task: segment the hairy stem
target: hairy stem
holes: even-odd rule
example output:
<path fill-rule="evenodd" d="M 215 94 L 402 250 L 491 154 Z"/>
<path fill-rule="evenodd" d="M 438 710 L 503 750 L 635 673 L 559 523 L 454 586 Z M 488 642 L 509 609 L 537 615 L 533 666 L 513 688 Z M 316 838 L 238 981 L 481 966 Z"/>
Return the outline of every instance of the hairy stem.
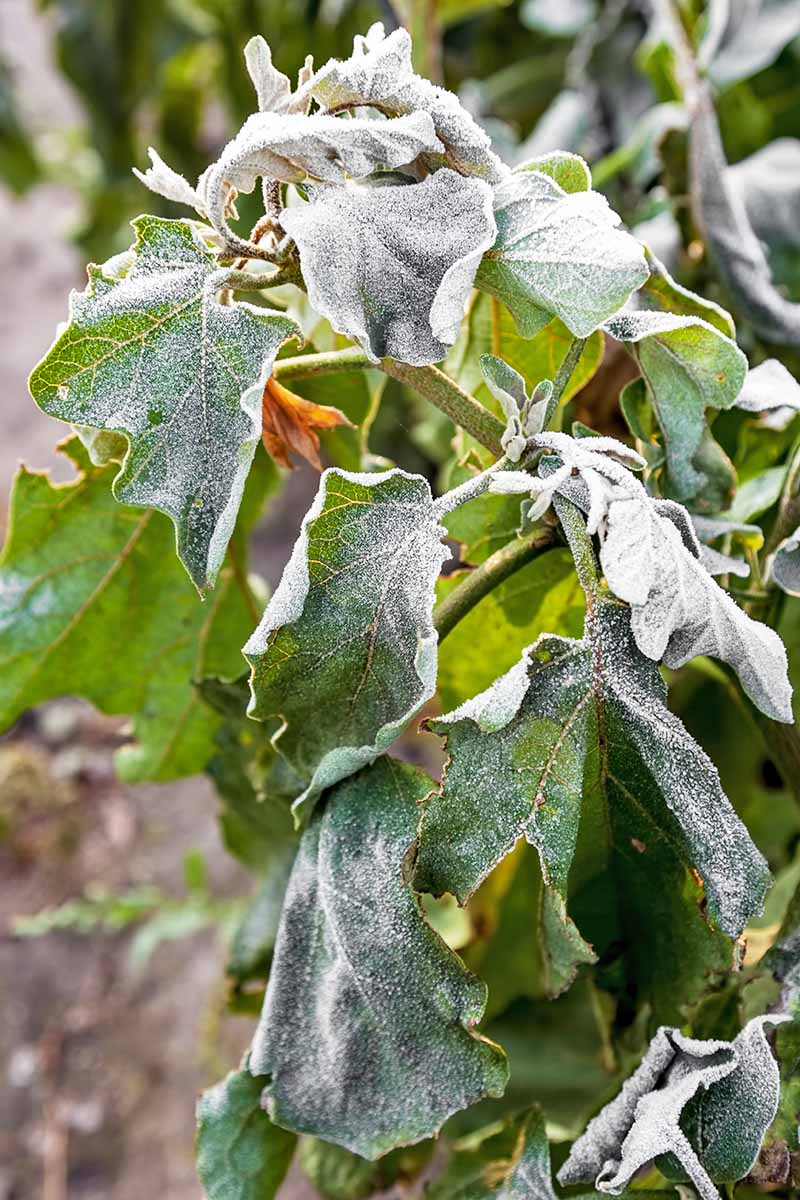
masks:
<path fill-rule="evenodd" d="M 470 573 L 435 609 L 433 619 L 440 643 L 462 618 L 492 590 L 526 564 L 553 547 L 556 543 L 555 529 L 547 529 L 523 539 L 517 539 L 498 550 Z"/>
<path fill-rule="evenodd" d="M 498 457 L 502 454 L 501 440 L 504 430 L 503 424 L 488 410 L 435 366 L 414 367 L 386 358 L 377 365 L 384 373 L 410 387 L 441 410 L 457 424 Z M 367 368 L 377 366 L 357 347 L 284 359 L 276 363 L 273 374 L 280 381 L 294 380 Z"/>
<path fill-rule="evenodd" d="M 479 496 L 489 488 L 494 477 L 509 465 L 506 458 L 503 456 L 488 469 L 468 479 L 460 485 L 445 493 L 436 500 L 434 507 L 439 519 L 453 511 L 461 505 Z"/>
<path fill-rule="evenodd" d="M 437 407 L 497 457 L 502 455 L 501 439 L 504 432 L 504 424 L 487 409 L 437 367 L 433 366 L 416 367 L 385 358 L 380 364 L 381 369 L 387 374 L 413 389 Z"/>
<path fill-rule="evenodd" d="M 586 345 L 588 338 L 574 338 L 569 346 L 555 377 L 551 399 L 554 410 L 560 402 Z"/>

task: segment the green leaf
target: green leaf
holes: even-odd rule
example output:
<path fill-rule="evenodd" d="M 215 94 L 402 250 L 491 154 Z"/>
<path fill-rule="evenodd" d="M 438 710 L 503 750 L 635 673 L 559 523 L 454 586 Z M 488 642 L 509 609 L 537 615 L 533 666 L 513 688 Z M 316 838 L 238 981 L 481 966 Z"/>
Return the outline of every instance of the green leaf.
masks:
<path fill-rule="evenodd" d="M 499 673 L 508 670 L 518 658 L 523 648 L 545 631 L 579 637 L 582 628 L 584 608 L 583 593 L 577 580 L 569 552 L 564 549 L 553 549 L 517 571 L 480 601 L 452 630 L 439 648 L 438 692 L 445 712 L 489 686 Z M 440 601 L 464 580 L 464 572 L 455 572 L 439 580 L 436 600 Z"/>
<path fill-rule="evenodd" d="M 197 1170 L 208 1200 L 271 1200 L 276 1194 L 286 1174 L 295 1150 L 296 1136 L 273 1124 L 260 1107 L 260 1097 L 266 1081 L 253 1076 L 246 1068 L 229 1074 L 223 1081 L 203 1093 L 197 1104 Z"/>
<path fill-rule="evenodd" d="M 371 760 L 390 743 L 435 692 L 436 636 L 432 622 L 435 583 L 442 563 L 449 557 L 426 480 L 398 470 L 371 475 L 352 475 L 332 469 L 324 473 L 316 500 L 303 522 L 302 531 L 279 586 L 244 652 L 253 667 L 251 715 L 261 720 L 280 717 L 283 723 L 275 744 L 305 785 L 295 804 L 302 807 L 322 791 Z"/>
<path fill-rule="evenodd" d="M 231 683 L 211 678 L 204 679 L 197 685 L 204 702 L 223 719 L 215 740 L 216 752 L 205 767 L 223 803 L 219 818 L 226 849 L 258 873 L 276 866 L 294 851 L 297 839 L 290 811 L 291 802 L 302 786 L 302 782 L 272 744 L 277 723 L 263 724 L 247 719 L 246 710 L 250 695 L 247 675 Z"/>
<path fill-rule="evenodd" d="M 554 152 L 527 160 L 519 164 L 514 168 L 516 172 L 534 171 L 547 176 L 555 181 L 565 193 L 585 192 L 591 190 L 592 178 L 588 164 L 579 155 L 564 151 L 554 151 Z"/>
<path fill-rule="evenodd" d="M 627 611 L 610 601 L 593 601 L 582 641 L 543 637 L 490 689 L 429 726 L 447 738 L 448 765 L 440 790 L 425 801 L 414 886 L 437 895 L 448 890 L 464 902 L 523 836 L 538 850 L 549 897 L 538 918 L 539 938 L 555 962 L 562 938 L 572 933 L 564 915 L 569 888 L 579 929 L 600 950 L 622 937 L 639 986 L 660 1014 L 679 1012 L 709 969 L 725 969 L 730 962 L 730 945 L 708 924 L 697 906 L 702 894 L 691 872 L 702 877 L 709 913 L 725 933 L 735 938 L 761 905 L 769 877 L 766 865 L 722 792 L 714 766 L 665 706 L 666 691 L 656 666 L 639 653 L 631 636 Z M 563 922 L 555 943 L 548 927 L 560 913 Z"/>
<path fill-rule="evenodd" d="M 238 986 L 253 979 L 265 979 L 268 975 L 281 915 L 286 888 L 295 853 L 295 846 L 287 839 L 272 846 L 272 860 L 257 893 L 247 909 L 234 934 L 227 970 Z"/>
<path fill-rule="evenodd" d="M 134 742 L 118 751 L 117 768 L 126 782 L 170 779 L 200 771 L 212 756 L 219 719 L 203 705 L 191 682 L 206 672 L 231 676 L 242 670 L 241 643 L 253 623 L 254 601 L 245 576 L 245 533 L 260 511 L 266 491 L 274 485 L 275 469 L 264 461 L 250 477 L 240 525 L 212 598 L 202 603 L 175 557 L 173 533 L 168 522 L 159 512 L 137 511 L 116 502 L 110 489 L 116 466 L 93 468 L 76 437 L 63 445 L 82 473 L 74 482 L 54 486 L 45 474 L 21 469 L 14 484 L 8 535 L 0 563 L 0 726 L 8 727 L 25 709 L 64 693 L 83 696 L 105 713 L 132 715 Z"/>
<path fill-rule="evenodd" d="M 512 312 L 521 336 L 532 337 L 555 315 L 559 317 L 575 337 L 587 337 L 626 303 L 632 293 L 649 277 L 642 246 L 630 235 L 618 229 L 619 219 L 600 194 L 591 191 L 568 194 L 550 177 L 533 171 L 514 174 L 495 189 L 495 216 L 499 232 L 493 248 L 486 253 L 476 278 L 476 286 L 502 300 Z"/>
<path fill-rule="evenodd" d="M 457 1145 L 443 1172 L 426 1189 L 425 1200 L 547 1200 L 556 1200 L 551 1178 L 549 1147 L 542 1110 L 536 1106 L 520 1116 L 509 1119 L 499 1128 L 491 1127 L 465 1138 Z"/>
<path fill-rule="evenodd" d="M 216 296 L 229 280 L 191 222 L 139 217 L 133 224 L 137 239 L 129 254 L 103 267 L 91 267 L 87 290 L 72 295 L 69 325 L 30 377 L 32 396 L 45 412 L 62 420 L 125 434 L 131 446 L 114 484 L 115 497 L 123 503 L 151 507 L 169 515 L 175 526 L 178 555 L 200 591 L 213 583 L 222 564 L 261 431 L 261 393 L 282 342 L 301 333 L 296 323 L 276 312 L 246 304 L 221 305 Z"/>
<path fill-rule="evenodd" d="M 434 1135 L 447 1117 L 486 1095 L 501 1095 L 508 1075 L 503 1053 L 474 1032 L 486 1002 L 486 987 L 469 973 L 427 924 L 417 898 L 405 879 L 405 858 L 416 834 L 418 805 L 431 785 L 427 775 L 383 757 L 372 766 L 338 785 L 305 832 L 289 886 L 262 1018 L 253 1044 L 252 1069 L 272 1075 L 265 1097 L 271 1117 L 286 1127 L 315 1134 L 371 1159 L 401 1145 L 414 1143 Z"/>
<path fill-rule="evenodd" d="M 376 1192 L 383 1192 L 400 1181 L 406 1184 L 424 1168 L 433 1153 L 435 1143 L 430 1141 L 411 1147 L 403 1147 L 384 1156 L 376 1162 L 369 1161 L 343 1148 L 316 1138 L 305 1137 L 300 1141 L 299 1158 L 303 1170 L 319 1193 L 328 1200 L 363 1200 Z"/>

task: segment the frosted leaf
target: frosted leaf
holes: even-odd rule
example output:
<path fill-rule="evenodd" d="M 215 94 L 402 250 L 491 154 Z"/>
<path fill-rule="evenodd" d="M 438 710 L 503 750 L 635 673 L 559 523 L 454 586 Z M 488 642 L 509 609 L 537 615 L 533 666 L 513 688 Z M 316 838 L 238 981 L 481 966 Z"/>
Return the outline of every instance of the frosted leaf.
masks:
<path fill-rule="evenodd" d="M 193 188 L 184 177 L 167 165 L 160 157 L 154 148 L 148 147 L 148 154 L 152 164 L 144 173 L 133 167 L 133 173 L 149 190 L 170 200 L 195 209 L 201 217 L 206 218 L 208 214 L 204 194 L 200 188 Z"/>
<path fill-rule="evenodd" d="M 788 679 L 786 652 L 777 633 L 751 618 L 714 581 L 697 556 L 698 547 L 687 542 L 687 530 L 692 530 L 688 514 L 679 519 L 680 505 L 651 499 L 640 482 L 609 455 L 609 446 L 620 445 L 607 438 L 573 439 L 558 433 L 542 433 L 534 442 L 540 448 L 556 451 L 564 465 L 534 487 L 534 491 L 561 492 L 588 509 L 587 531 L 600 535 L 600 562 L 612 592 L 632 605 L 631 628 L 638 647 L 648 657 L 675 669 L 698 655 L 708 654 L 728 662 L 739 676 L 743 689 L 760 709 L 773 719 L 792 722 L 791 689 Z M 588 488 L 584 502 L 575 494 L 573 470 Z M 566 485 L 573 486 L 571 497 Z"/>
<path fill-rule="evenodd" d="M 548 176 L 533 171 L 517 173 L 500 183 L 495 192 L 495 213 L 498 229 L 497 241 L 484 257 L 475 285 L 501 299 L 511 311 L 521 335 L 530 338 L 556 314 L 576 337 L 586 337 L 623 306 L 649 275 L 643 248 L 631 235 L 618 228 L 620 221 L 603 196 L 593 191 L 566 192 Z"/>
<path fill-rule="evenodd" d="M 361 475 L 330 469 L 323 474 L 319 490 L 280 582 L 244 652 L 253 668 L 251 714 L 260 720 L 280 716 L 284 724 L 274 742 L 306 785 L 295 805 L 304 807 L 323 790 L 364 765 L 385 749 L 435 692 L 437 636 L 432 623 L 435 585 L 442 563 L 449 558 L 427 481 L 399 470 Z"/>
<path fill-rule="evenodd" d="M 374 24 L 366 37 L 355 37 L 353 55 L 345 61 L 331 60 L 318 71 L 311 84 L 312 96 L 329 111 L 370 106 L 392 117 L 414 112 L 429 112 L 437 135 L 445 148 L 444 155 L 426 156 L 430 166 L 448 165 L 465 174 L 476 175 L 494 184 L 509 171 L 491 150 L 489 137 L 477 124 L 452 93 L 415 74 L 411 60 L 411 39 L 406 29 L 396 29 L 385 38 L 382 24 Z"/>
<path fill-rule="evenodd" d="M 483 252 L 494 241 L 495 227 L 491 207 L 491 191 L 485 183 L 442 169 L 419 184 L 315 189 L 310 203 L 287 209 L 280 215 L 283 226 L 298 244 L 302 269 L 312 306 L 340 332 L 359 342 L 371 358 L 391 357 L 417 366 L 442 361 L 460 326 L 473 279 Z"/>
<path fill-rule="evenodd" d="M 716 86 L 726 87 L 755 74 L 772 63 L 784 47 L 800 34 L 800 12 L 792 0 L 710 0 L 707 31 L 700 46 L 699 57 Z"/>
<path fill-rule="evenodd" d="M 622 313 L 606 322 L 603 327 L 611 336 L 632 346 L 646 384 L 664 439 L 671 484 L 675 495 L 682 499 L 694 496 L 705 482 L 705 477 L 693 461 L 701 446 L 706 428 L 706 408 L 727 409 L 735 403 L 747 371 L 747 360 L 735 342 L 707 320 L 696 316 L 642 309 Z"/>
<path fill-rule="evenodd" d="M 247 70 L 256 92 L 258 107 L 261 112 L 281 112 L 287 109 L 291 93 L 291 85 L 287 76 L 275 68 L 272 61 L 271 47 L 260 34 L 251 38 L 245 46 L 244 54 Z"/>
<path fill-rule="evenodd" d="M 752 413 L 758 413 L 781 408 L 789 408 L 793 416 L 800 408 L 800 385 L 784 364 L 775 359 L 769 359 L 747 372 L 742 389 L 736 401 L 736 407 Z"/>
<path fill-rule="evenodd" d="M 250 1070 L 272 1076 L 262 1099 L 272 1119 L 285 1128 L 312 1133 L 372 1160 L 400 1145 L 412 1144 L 434 1135 L 449 1116 L 487 1095 L 501 1096 L 508 1074 L 504 1053 L 475 1031 L 486 1004 L 486 989 L 428 925 L 416 896 L 405 879 L 404 859 L 416 833 L 419 803 L 432 784 L 420 771 L 384 757 L 335 788 L 303 836 L 287 890 L 262 1016 L 252 1047 Z"/>
<path fill-rule="evenodd" d="M 640 1168 L 654 1162 L 671 1178 L 692 1183 L 703 1200 L 721 1200 L 713 1181 L 730 1183 L 746 1176 L 756 1160 L 764 1135 L 776 1113 L 780 1089 L 779 1069 L 765 1036 L 764 1025 L 789 1019 L 782 1015 L 753 1018 L 732 1042 L 698 1041 L 684 1036 L 679 1029 L 662 1027 L 654 1037 L 643 1060 L 617 1097 L 591 1121 L 585 1133 L 576 1141 L 557 1178 L 564 1186 L 591 1181 L 600 1192 L 620 1195 Z"/>
<path fill-rule="evenodd" d="M 279 348 L 286 339 L 300 334 L 295 323 L 279 313 L 247 304 L 220 305 L 216 297 L 228 279 L 189 222 L 143 217 L 136 220 L 135 262 L 122 278 L 105 275 L 102 268 L 92 268 L 86 291 L 72 294 L 70 324 L 32 374 L 29 387 L 42 410 L 64 421 L 125 434 L 130 446 L 113 490 L 122 503 L 155 508 L 169 515 L 175 525 L 178 554 L 200 590 L 214 582 L 232 532 L 244 485 L 261 432 L 261 395 Z"/>
<path fill-rule="evenodd" d="M 483 354 L 480 359 L 481 368 L 490 392 L 499 403 L 506 418 L 506 429 L 501 439 L 501 445 L 509 461 L 518 462 L 524 452 L 528 438 L 541 432 L 547 421 L 552 389 L 551 381 L 542 381 L 529 398 L 524 378 L 502 359 L 492 354 Z"/>
<path fill-rule="evenodd" d="M 424 150 L 442 149 L 427 113 L 415 113 L 391 120 L 379 121 L 355 118 L 351 120 L 320 114 L 310 115 L 261 112 L 250 116 L 234 139 L 226 146 L 209 176 L 208 189 L 210 218 L 219 228 L 223 220 L 227 184 L 231 184 L 240 192 L 251 193 L 258 177 L 297 184 L 307 178 L 332 183 L 344 183 L 347 176 L 362 177 L 380 166 L 399 167 L 410 163 Z"/>

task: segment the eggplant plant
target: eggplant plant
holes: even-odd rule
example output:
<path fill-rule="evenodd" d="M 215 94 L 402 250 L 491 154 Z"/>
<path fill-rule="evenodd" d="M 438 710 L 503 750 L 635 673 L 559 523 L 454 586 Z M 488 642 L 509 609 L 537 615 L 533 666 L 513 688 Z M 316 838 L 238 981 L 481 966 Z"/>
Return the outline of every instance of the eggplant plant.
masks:
<path fill-rule="evenodd" d="M 763 746 L 781 787 L 798 792 L 791 672 L 793 596 L 800 594 L 799 385 L 781 360 L 752 354 L 751 327 L 781 346 L 794 345 L 798 306 L 775 288 L 763 248 L 724 173 L 708 69 L 714 53 L 697 45 L 688 15 L 664 6 L 665 36 L 684 87 L 697 222 L 746 330 L 751 367 L 727 308 L 678 282 L 655 248 L 626 228 L 575 151 L 546 152 L 510 166 L 456 96 L 415 73 L 409 33 L 373 25 L 344 60 L 304 64 L 295 85 L 274 65 L 268 42 L 255 36 L 243 51 L 257 109 L 194 184 L 152 152 L 141 183 L 194 215 L 136 218 L 131 249 L 90 270 L 55 343 L 29 380 L 36 404 L 73 428 L 62 448 L 77 472 L 66 485 L 23 467 L 16 478 L 0 575 L 0 716 L 4 728 L 45 699 L 70 692 L 132 722 L 116 768 L 130 784 L 208 772 L 219 791 L 224 844 L 256 873 L 260 885 L 231 945 L 231 1008 L 261 1014 L 243 1063 L 198 1101 L 197 1167 L 209 1200 L 264 1200 L 275 1195 L 295 1158 L 322 1195 L 352 1200 L 398 1183 L 429 1200 L 548 1200 L 566 1194 L 730 1196 L 734 1186 L 792 1189 L 798 1159 L 800 902 L 790 896 L 798 865 L 781 859 L 748 804 L 729 800 L 717 768 L 668 695 L 705 687 L 735 709 L 748 746 Z M 292 455 L 318 465 L 329 462 L 273 595 L 248 570 L 248 545 Z M 398 401 L 431 405 L 444 451 L 438 472 L 412 470 Z M 576 399 L 616 347 L 627 355 L 624 387 L 592 425 L 576 416 Z M 754 466 L 738 491 L 730 430 L 743 431 Z M 378 453 L 370 441 L 384 410 L 393 424 Z"/>

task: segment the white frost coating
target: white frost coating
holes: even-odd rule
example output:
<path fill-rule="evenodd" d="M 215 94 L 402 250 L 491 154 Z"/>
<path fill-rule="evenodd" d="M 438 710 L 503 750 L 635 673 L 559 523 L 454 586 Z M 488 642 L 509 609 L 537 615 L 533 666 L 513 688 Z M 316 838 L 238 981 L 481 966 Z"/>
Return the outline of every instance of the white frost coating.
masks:
<path fill-rule="evenodd" d="M 373 361 L 389 356 L 413 365 L 425 365 L 443 360 L 448 346 L 433 333 L 433 319 L 441 336 L 454 334 L 463 316 L 474 274 L 484 250 L 492 244 L 495 233 L 490 187 L 478 179 L 467 179 L 445 168 L 418 184 L 371 187 L 315 188 L 311 203 L 283 210 L 280 222 L 297 244 L 311 305 L 340 332 L 359 342 Z"/>
<path fill-rule="evenodd" d="M 791 537 L 784 540 L 777 548 L 768 569 L 768 574 L 783 591 L 792 596 L 800 596 L 800 528 L 798 528 Z"/>
<path fill-rule="evenodd" d="M 620 219 L 602 195 L 593 191 L 567 193 L 547 175 L 531 171 L 513 175 L 501 183 L 495 190 L 495 214 L 498 226 L 498 240 L 483 262 L 477 286 L 498 296 L 510 309 L 522 336 L 533 336 L 551 315 L 558 315 L 575 337 L 587 337 L 622 307 L 649 276 L 643 245 L 619 227 Z"/>
<path fill-rule="evenodd" d="M 389 115 L 397 116 L 416 111 L 429 112 L 438 137 L 446 149 L 441 161 L 464 173 L 480 176 L 493 184 L 509 173 L 508 169 L 490 149 L 490 139 L 452 93 L 415 74 L 411 60 L 411 38 L 405 29 L 397 29 L 385 38 L 382 24 L 376 22 L 365 37 L 356 36 L 352 56 L 345 61 L 331 60 L 319 70 L 310 85 L 312 94 L 320 104 L 331 110 L 369 106 Z"/>
<path fill-rule="evenodd" d="M 648 657 L 675 669 L 696 656 L 707 654 L 729 663 L 737 672 L 744 690 L 761 710 L 774 719 L 789 723 L 793 721 L 786 652 L 777 633 L 749 617 L 723 589 L 719 588 L 685 540 L 686 535 L 660 501 L 653 501 L 639 481 L 617 461 L 620 449 L 633 459 L 633 452 L 608 438 L 573 439 L 564 434 L 546 433 L 535 439 L 538 446 L 556 451 L 564 465 L 544 479 L 532 480 L 531 494 L 550 497 L 579 475 L 589 490 L 588 532 L 600 535 L 600 562 L 611 590 L 632 606 L 631 628 L 638 648 Z M 669 508 L 681 510 L 674 502 Z"/>
<path fill-rule="evenodd" d="M 497 732 L 510 722 L 517 713 L 529 688 L 530 653 L 533 647 L 523 649 L 521 659 L 481 693 L 467 700 L 454 710 L 437 719 L 437 723 L 448 724 L 467 719 L 473 720 L 483 732 Z"/>
<path fill-rule="evenodd" d="M 742 1178 L 754 1164 L 763 1137 L 776 1113 L 780 1089 L 779 1070 L 765 1036 L 763 1026 L 791 1019 L 784 1014 L 756 1017 L 749 1022 L 732 1043 L 689 1039 L 676 1028 L 660 1027 L 639 1067 L 623 1086 L 620 1094 L 597 1115 L 574 1145 L 557 1178 L 563 1186 L 592 1181 L 599 1191 L 620 1195 L 637 1171 L 667 1153 L 675 1156 L 703 1200 L 720 1200 L 706 1166 L 716 1175 L 731 1179 L 725 1165 L 735 1166 L 735 1178 Z M 679 1122 L 691 1101 L 701 1104 L 700 1113 L 694 1112 L 688 1128 L 702 1127 L 700 1156 Z"/>
<path fill-rule="evenodd" d="M 736 407 L 755 413 L 782 408 L 789 408 L 794 412 L 800 409 L 800 384 L 783 364 L 775 359 L 769 359 L 747 372 L 744 384 L 736 402 Z"/>

